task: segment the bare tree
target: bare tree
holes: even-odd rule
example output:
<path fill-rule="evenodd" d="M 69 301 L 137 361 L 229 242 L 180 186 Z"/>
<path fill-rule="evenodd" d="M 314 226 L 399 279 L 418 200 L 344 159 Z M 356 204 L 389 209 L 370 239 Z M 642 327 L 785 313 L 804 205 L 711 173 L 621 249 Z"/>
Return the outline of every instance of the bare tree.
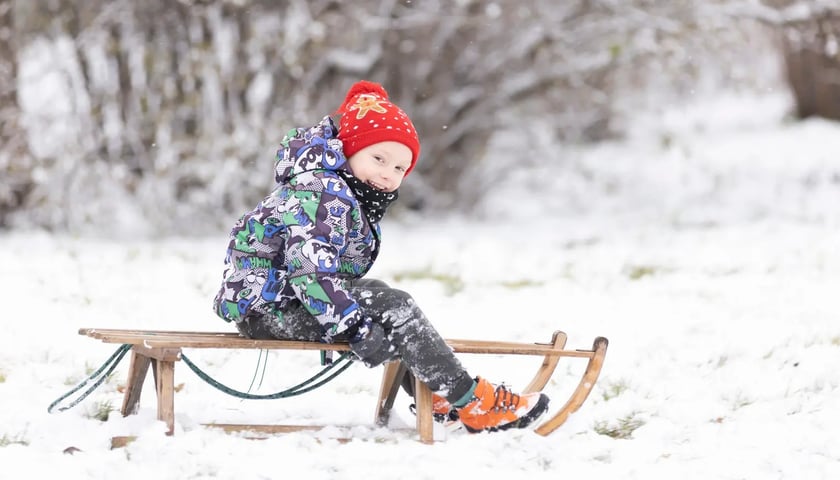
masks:
<path fill-rule="evenodd" d="M 840 121 L 840 7 L 813 9 L 810 16 L 806 18 L 783 21 L 781 40 L 786 69 L 787 78 L 795 99 L 797 115 L 801 118 L 817 116 Z"/>
<path fill-rule="evenodd" d="M 46 180 L 20 184 L 14 209 L 26 209 L 25 221 L 64 228 L 119 219 L 130 224 L 146 223 L 155 231 L 216 228 L 228 224 L 234 215 L 258 201 L 271 185 L 273 154 L 286 130 L 312 122 L 336 108 L 348 86 L 362 77 L 383 83 L 395 101 L 412 114 L 423 143 L 419 167 L 402 189 L 400 206 L 431 209 L 468 208 L 507 173 L 483 168 L 500 131 L 515 138 L 507 152 L 512 164 L 532 162 L 559 164 L 567 160 L 544 146 L 564 141 L 597 141 L 621 133 L 616 114 L 620 98 L 631 99 L 653 79 L 674 90 L 695 81 L 698 57 L 722 57 L 743 38 L 732 17 L 714 10 L 730 1 L 650 0 L 613 1 L 375 0 L 336 2 L 332 0 L 145 0 L 94 0 L 79 2 L 64 0 L 4 0 L 19 7 L 22 45 L 9 45 L 8 59 L 26 53 L 20 65 L 38 64 L 42 69 L 22 82 L 29 96 L 43 95 L 33 85 L 50 73 L 61 80 L 50 85 L 69 106 L 63 110 L 46 108 L 34 115 L 37 122 L 26 127 L 53 145 L 40 145 L 34 161 Z"/>
<path fill-rule="evenodd" d="M 32 158 L 28 148 L 27 133 L 20 123 L 22 116 L 17 94 L 17 58 L 18 46 L 16 42 L 15 4 L 14 0 L 0 0 L 0 227 L 6 227 L 9 214 L 23 205 L 34 184 L 32 166 Z"/>
<path fill-rule="evenodd" d="M 830 119 L 840 120 L 840 6 L 834 0 L 764 0 L 760 3 L 744 4 L 734 2 L 729 10 L 734 17 L 756 19 L 771 29 L 775 34 L 784 63 L 785 76 L 794 98 L 796 113 L 799 118 L 818 116 Z"/>

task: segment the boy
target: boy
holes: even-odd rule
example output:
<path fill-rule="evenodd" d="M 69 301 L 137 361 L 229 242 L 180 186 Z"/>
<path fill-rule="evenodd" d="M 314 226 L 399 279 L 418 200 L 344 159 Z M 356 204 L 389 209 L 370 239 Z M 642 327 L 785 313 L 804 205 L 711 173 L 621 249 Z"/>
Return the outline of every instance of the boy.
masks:
<path fill-rule="evenodd" d="M 433 391 L 436 417 L 458 417 L 470 432 L 493 431 L 526 427 L 548 409 L 548 397 L 540 393 L 517 395 L 480 377 L 471 377 L 408 293 L 392 288 L 380 281 L 363 279 L 377 257 L 381 240 L 379 223 L 388 206 L 397 198 L 398 187 L 415 166 L 420 152 L 419 138 L 409 117 L 389 99 L 382 85 L 363 80 L 352 86 L 339 110 L 339 130 L 328 116 L 312 128 L 291 130 L 277 153 L 275 171 L 276 188 L 253 210 L 242 216 L 232 229 L 222 286 L 214 301 L 215 312 L 225 320 L 234 322 L 240 333 L 249 338 L 318 341 L 322 342 L 349 341 L 353 353 L 369 367 L 398 359 Z"/>

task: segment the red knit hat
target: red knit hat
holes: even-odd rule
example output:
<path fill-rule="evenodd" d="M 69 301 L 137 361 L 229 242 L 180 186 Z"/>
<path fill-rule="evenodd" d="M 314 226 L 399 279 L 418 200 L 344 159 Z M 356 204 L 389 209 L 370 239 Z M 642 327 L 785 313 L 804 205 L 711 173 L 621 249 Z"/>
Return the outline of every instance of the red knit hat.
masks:
<path fill-rule="evenodd" d="M 335 114 L 340 114 L 338 139 L 342 140 L 344 153 L 347 159 L 360 150 L 376 143 L 387 141 L 394 141 L 406 145 L 412 152 L 411 164 L 406 171 L 406 176 L 413 169 L 419 156 L 420 146 L 416 131 L 410 119 L 403 110 L 388 100 L 388 94 L 380 84 L 367 81 L 359 81 L 350 88 L 343 103 Z"/>

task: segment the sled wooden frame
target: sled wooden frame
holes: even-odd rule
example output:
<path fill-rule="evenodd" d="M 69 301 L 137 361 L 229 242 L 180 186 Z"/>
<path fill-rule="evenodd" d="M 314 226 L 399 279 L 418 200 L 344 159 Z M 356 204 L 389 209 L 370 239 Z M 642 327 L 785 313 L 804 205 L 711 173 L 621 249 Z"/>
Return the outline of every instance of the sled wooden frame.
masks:
<path fill-rule="evenodd" d="M 157 402 L 157 418 L 166 423 L 168 436 L 174 434 L 174 364 L 181 359 L 181 350 L 186 348 L 348 351 L 350 346 L 345 343 L 325 344 L 316 342 L 248 339 L 236 333 L 219 332 L 171 331 L 83 328 L 78 333 L 107 343 L 132 345 L 132 353 L 121 412 L 125 416 L 137 413 L 143 384 L 151 365 L 156 388 Z M 554 331 L 550 343 L 527 343 L 479 340 L 447 339 L 447 343 L 457 353 L 544 356 L 542 364 L 531 381 L 521 392 L 526 393 L 541 391 L 550 380 L 561 357 L 586 358 L 589 362 L 578 385 L 562 408 L 536 427 L 535 432 L 544 436 L 549 435 L 562 425 L 572 413 L 576 412 L 585 401 L 598 378 L 605 358 L 608 342 L 605 337 L 596 337 L 592 349 L 565 350 L 567 335 L 561 331 Z M 375 423 L 380 426 L 386 426 L 406 369 L 400 361 L 385 364 L 375 415 Z M 432 393 L 424 383 L 415 379 L 416 429 L 422 443 L 433 443 L 433 422 Z M 320 429 L 324 426 L 310 425 L 265 425 L 217 424 L 206 424 L 227 431 L 249 431 L 267 434 Z"/>

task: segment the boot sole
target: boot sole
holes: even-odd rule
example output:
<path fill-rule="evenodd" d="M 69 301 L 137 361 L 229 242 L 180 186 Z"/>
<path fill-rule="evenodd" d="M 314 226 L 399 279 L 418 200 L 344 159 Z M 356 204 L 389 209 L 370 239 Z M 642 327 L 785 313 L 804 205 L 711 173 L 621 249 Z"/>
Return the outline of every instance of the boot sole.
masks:
<path fill-rule="evenodd" d="M 465 424 L 464 425 L 465 429 L 470 433 L 491 432 L 495 432 L 507 430 L 513 428 L 526 428 L 544 414 L 548 410 L 549 400 L 548 396 L 542 393 L 537 403 L 527 414 L 520 418 L 509 423 L 493 427 L 489 427 L 484 429 L 474 429 Z"/>

